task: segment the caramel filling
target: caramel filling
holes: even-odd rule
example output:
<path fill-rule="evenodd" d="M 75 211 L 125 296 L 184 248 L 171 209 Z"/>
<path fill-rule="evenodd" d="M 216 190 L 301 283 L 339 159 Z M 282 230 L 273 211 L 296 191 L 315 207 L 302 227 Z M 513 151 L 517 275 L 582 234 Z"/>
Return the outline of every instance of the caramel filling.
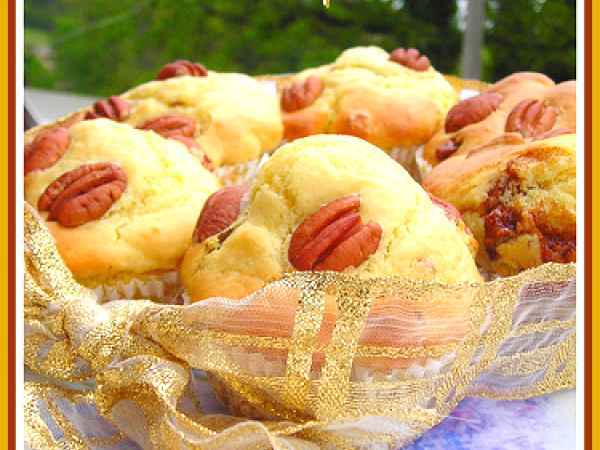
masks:
<path fill-rule="evenodd" d="M 503 200 L 508 192 L 512 195 L 520 193 L 520 180 L 510 163 L 506 171 L 506 175 L 500 178 L 488 193 L 488 197 L 484 205 L 485 247 L 490 259 L 494 260 L 498 256 L 496 250 L 497 246 L 506 241 L 517 236 L 521 216 L 515 208 L 505 204 Z"/>
<path fill-rule="evenodd" d="M 484 240 L 485 248 L 489 258 L 494 261 L 498 257 L 497 248 L 500 244 L 523 234 L 533 234 L 538 236 L 540 244 L 540 259 L 544 262 L 552 262 L 567 263 L 576 261 L 576 236 L 575 229 L 559 231 L 548 225 L 543 211 L 521 211 L 509 203 L 516 195 L 527 195 L 521 188 L 521 181 L 516 171 L 513 163 L 508 163 L 505 175 L 500 178 L 488 193 L 488 198 L 484 204 L 482 213 L 484 221 L 485 236 Z"/>
<path fill-rule="evenodd" d="M 541 251 L 541 258 L 543 262 L 554 262 L 567 263 L 576 261 L 576 232 L 558 232 L 549 228 L 543 224 L 538 223 L 537 228 L 540 241 Z"/>

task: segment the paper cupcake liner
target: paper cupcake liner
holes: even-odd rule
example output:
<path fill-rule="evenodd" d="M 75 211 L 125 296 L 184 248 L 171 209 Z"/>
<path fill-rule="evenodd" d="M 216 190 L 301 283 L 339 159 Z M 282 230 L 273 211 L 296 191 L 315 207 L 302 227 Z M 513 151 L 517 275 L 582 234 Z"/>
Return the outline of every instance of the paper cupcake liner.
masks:
<path fill-rule="evenodd" d="M 277 418 L 270 416 L 251 404 L 247 401 L 235 391 L 231 389 L 215 376 L 207 372 L 207 378 L 218 400 L 223 404 L 232 415 L 240 417 L 245 417 L 253 419 L 258 419 L 277 420 Z"/>
<path fill-rule="evenodd" d="M 275 149 L 269 153 L 265 153 L 257 160 L 247 162 L 233 165 L 222 166 L 217 168 L 214 173 L 221 181 L 224 186 L 230 186 L 251 183 L 256 176 L 260 168 L 270 157 L 270 155 L 277 149 Z"/>
<path fill-rule="evenodd" d="M 451 367 L 457 355 L 453 352 L 438 358 L 428 358 L 423 362 L 414 362 L 405 368 L 377 369 L 355 361 L 352 368 L 351 381 L 368 383 L 373 382 L 400 382 L 412 379 L 429 379 L 443 374 Z M 250 352 L 243 348 L 232 348 L 228 355 L 239 366 L 240 371 L 252 376 L 269 378 L 285 376 L 286 364 L 285 358 L 270 358 L 261 353 Z M 232 414 L 257 419 L 275 420 L 278 418 L 270 416 L 250 403 L 236 391 L 231 389 L 217 376 L 207 373 L 208 379 L 211 384 L 216 395 Z M 310 379 L 317 379 L 320 375 L 312 371 Z"/>
<path fill-rule="evenodd" d="M 412 147 L 396 147 L 391 150 L 389 154 L 392 158 L 404 167 L 407 171 L 417 182 L 421 182 L 421 174 L 418 165 L 416 161 L 416 153 L 421 146 L 416 146 Z"/>
<path fill-rule="evenodd" d="M 233 165 L 229 165 L 218 167 L 213 173 L 220 179 L 224 186 L 247 184 L 251 183 L 257 175 L 261 166 L 265 164 L 274 152 L 280 147 L 288 143 L 284 140 L 281 145 L 269 152 L 265 153 L 257 160 L 247 162 Z M 424 166 L 429 164 L 423 158 L 423 146 L 415 146 L 413 147 L 395 147 L 388 153 L 391 157 L 405 168 L 414 179 L 418 182 L 432 169 Z M 420 153 L 420 159 L 416 156 Z"/>
<path fill-rule="evenodd" d="M 375 368 L 363 362 L 355 361 L 352 368 L 351 381 L 361 382 L 366 381 L 398 381 L 417 378 L 423 379 L 430 378 L 441 374 L 453 363 L 456 354 L 452 352 L 437 358 L 427 358 L 423 361 L 415 360 L 405 368 Z M 266 377 L 280 377 L 285 375 L 286 365 L 286 357 L 268 357 L 263 353 L 250 351 L 243 347 L 231 347 L 227 353 L 238 366 L 242 372 L 251 376 Z M 319 379 L 320 372 L 313 370 L 310 375 L 311 379 Z"/>
<path fill-rule="evenodd" d="M 424 154 L 424 146 L 420 146 L 415 153 L 415 161 L 417 169 L 419 173 L 420 180 L 422 180 L 430 173 L 433 168 L 433 166 L 425 159 Z"/>
<path fill-rule="evenodd" d="M 166 304 L 177 304 L 181 303 L 181 290 L 178 271 L 174 270 L 157 275 L 153 274 L 143 275 L 125 280 L 116 281 L 99 285 L 92 288 L 96 293 L 99 303 L 104 303 L 109 301 L 127 299 L 148 299 L 160 302 Z"/>

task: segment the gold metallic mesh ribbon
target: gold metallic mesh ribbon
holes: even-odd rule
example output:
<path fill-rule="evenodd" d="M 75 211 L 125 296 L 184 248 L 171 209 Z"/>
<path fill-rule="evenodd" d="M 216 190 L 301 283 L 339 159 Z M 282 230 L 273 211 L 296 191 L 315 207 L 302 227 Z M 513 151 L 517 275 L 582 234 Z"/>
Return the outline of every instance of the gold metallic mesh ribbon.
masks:
<path fill-rule="evenodd" d="M 575 264 L 548 264 L 511 277 L 480 285 L 451 286 L 391 278 L 362 280 L 337 274 L 294 273 L 241 301 L 214 299 L 188 306 L 158 305 L 148 301 L 115 301 L 99 306 L 93 292 L 77 284 L 61 260 L 49 232 L 33 208 L 25 204 L 25 361 L 29 369 L 45 379 L 26 381 L 25 428 L 29 447 L 37 449 L 67 448 L 230 449 L 268 448 L 289 449 L 396 447 L 408 443 L 447 416 L 466 395 L 510 399 L 534 396 L 575 387 Z M 206 372 L 219 395 L 235 413 L 260 420 L 206 413 L 194 390 L 192 367 Z"/>

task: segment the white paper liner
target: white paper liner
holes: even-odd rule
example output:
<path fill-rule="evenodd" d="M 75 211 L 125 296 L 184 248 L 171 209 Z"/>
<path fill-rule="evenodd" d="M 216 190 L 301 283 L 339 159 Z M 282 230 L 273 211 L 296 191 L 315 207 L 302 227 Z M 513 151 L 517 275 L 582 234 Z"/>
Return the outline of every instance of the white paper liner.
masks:
<path fill-rule="evenodd" d="M 455 359 L 456 353 L 452 352 L 437 358 L 428 358 L 423 361 L 415 360 L 406 368 L 392 368 L 386 369 L 363 365 L 355 361 L 352 368 L 351 380 L 356 382 L 371 381 L 398 381 L 415 378 L 420 379 L 430 378 L 443 374 L 445 368 L 449 368 Z M 239 367 L 242 372 L 254 377 L 280 377 L 285 375 L 286 367 L 286 357 L 269 357 L 259 352 L 253 352 L 249 349 L 244 347 L 231 347 L 228 352 L 230 357 Z M 311 379 L 319 379 L 320 373 L 312 371 L 310 375 Z"/>
<path fill-rule="evenodd" d="M 356 383 L 367 382 L 400 382 L 416 379 L 420 380 L 431 379 L 441 375 L 452 368 L 452 364 L 457 355 L 453 352 L 436 359 L 428 358 L 422 363 L 415 362 L 406 368 L 377 369 L 365 366 L 355 361 L 352 366 L 351 381 Z M 240 367 L 240 371 L 255 377 L 278 377 L 285 376 L 286 366 L 285 358 L 267 358 L 261 353 L 252 353 L 247 349 L 241 348 L 231 348 L 228 354 Z M 235 391 L 231 389 L 216 375 L 208 373 L 208 379 L 216 396 L 231 413 L 249 418 L 273 420 L 278 420 L 273 417 L 249 403 Z M 429 408 L 429 399 L 423 399 L 422 408 Z M 311 379 L 319 379 L 319 374 L 313 371 L 310 375 Z M 371 395 L 377 395 L 374 391 Z"/>
<path fill-rule="evenodd" d="M 271 151 L 273 152 L 263 154 L 258 160 L 232 165 L 222 166 L 216 169 L 214 173 L 222 182 L 224 186 L 231 186 L 245 184 L 250 184 L 257 174 L 260 168 L 270 157 L 270 156 L 275 150 Z"/>
<path fill-rule="evenodd" d="M 419 174 L 420 180 L 422 180 L 430 173 L 433 168 L 433 166 L 425 159 L 424 155 L 424 151 L 425 147 L 424 146 L 420 146 L 415 153 L 415 161 L 417 169 Z"/>
<path fill-rule="evenodd" d="M 102 284 L 93 288 L 97 296 L 99 303 L 104 303 L 109 301 L 127 299 L 150 299 L 168 304 L 177 304 L 181 302 L 180 297 L 181 286 L 177 269 L 156 275 L 143 275 L 138 278 L 132 278 L 126 280 Z"/>
<path fill-rule="evenodd" d="M 424 145 L 417 147 L 415 154 L 415 164 L 418 174 L 417 181 L 422 181 L 431 171 L 434 167 L 424 158 Z M 459 97 L 461 101 L 479 95 L 480 93 L 479 91 L 471 89 L 464 89 L 460 91 Z"/>
<path fill-rule="evenodd" d="M 474 97 L 480 94 L 480 91 L 479 91 L 472 89 L 462 89 L 459 95 L 461 101 L 469 98 Z"/>
<path fill-rule="evenodd" d="M 421 182 L 421 177 L 416 160 L 416 152 L 421 146 L 415 146 L 413 147 L 396 147 L 391 150 L 389 154 L 392 158 L 404 167 L 407 171 L 417 182 Z"/>

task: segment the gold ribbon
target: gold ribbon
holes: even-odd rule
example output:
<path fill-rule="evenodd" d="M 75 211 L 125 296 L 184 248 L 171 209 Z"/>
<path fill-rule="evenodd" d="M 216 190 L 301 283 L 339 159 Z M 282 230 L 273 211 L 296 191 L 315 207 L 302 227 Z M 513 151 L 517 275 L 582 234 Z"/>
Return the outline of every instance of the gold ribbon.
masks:
<path fill-rule="evenodd" d="M 446 417 L 466 394 L 508 399 L 529 397 L 575 387 L 575 264 L 549 264 L 483 285 L 450 286 L 390 278 L 366 280 L 335 274 L 295 273 L 240 302 L 217 299 L 183 307 L 140 301 L 121 301 L 98 305 L 91 291 L 80 286 L 65 267 L 44 224 L 32 207 L 25 205 L 25 362 L 31 371 L 50 378 L 43 382 L 27 381 L 25 402 L 26 438 L 32 448 L 94 448 L 133 441 L 144 448 L 242 449 L 253 448 L 275 448 L 279 449 L 354 448 L 367 443 L 378 443 L 392 447 L 406 444 Z M 471 305 L 465 313 L 466 335 L 461 341 L 434 344 L 409 342 L 389 346 L 364 342 L 363 336 L 375 335 L 387 325 L 373 322 L 371 316 L 377 299 L 391 296 L 408 299 L 407 305 L 422 305 L 425 309 L 458 301 Z M 277 307 L 277 295 L 297 295 L 298 305 L 289 336 L 253 336 L 218 327 L 235 316 L 236 308 Z M 207 371 L 216 391 L 234 411 L 261 421 L 207 413 L 193 392 L 194 380 L 190 367 Z M 336 320 L 329 339 L 321 348 L 319 338 L 327 301 L 336 301 Z M 393 326 L 407 326 L 406 333 L 418 333 L 408 325 L 427 319 L 413 316 Z M 257 320 L 266 315 L 256 309 Z"/>

